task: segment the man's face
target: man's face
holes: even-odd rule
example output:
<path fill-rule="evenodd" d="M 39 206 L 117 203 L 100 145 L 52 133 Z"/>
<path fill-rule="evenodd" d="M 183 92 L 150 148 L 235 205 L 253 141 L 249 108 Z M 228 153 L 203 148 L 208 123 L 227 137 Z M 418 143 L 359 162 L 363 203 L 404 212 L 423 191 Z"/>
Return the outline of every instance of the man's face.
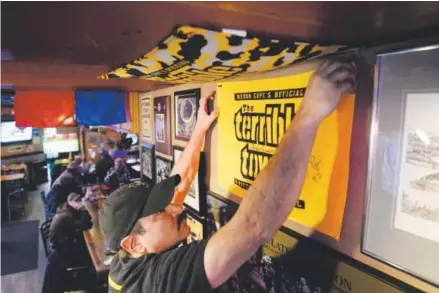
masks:
<path fill-rule="evenodd" d="M 142 235 L 140 240 L 153 252 L 159 252 L 168 249 L 187 238 L 190 233 L 190 229 L 187 225 L 185 220 L 178 226 L 178 217 L 183 211 L 183 207 L 171 204 L 166 207 L 164 211 L 150 216 L 139 219 L 139 223 L 146 232 Z"/>
<path fill-rule="evenodd" d="M 119 158 L 115 160 L 115 167 L 118 171 L 119 170 L 123 167 L 124 163 L 122 159 Z"/>
<path fill-rule="evenodd" d="M 83 201 L 68 201 L 68 204 L 73 208 L 77 210 L 85 210 L 85 207 L 83 203 L 81 202 Z"/>

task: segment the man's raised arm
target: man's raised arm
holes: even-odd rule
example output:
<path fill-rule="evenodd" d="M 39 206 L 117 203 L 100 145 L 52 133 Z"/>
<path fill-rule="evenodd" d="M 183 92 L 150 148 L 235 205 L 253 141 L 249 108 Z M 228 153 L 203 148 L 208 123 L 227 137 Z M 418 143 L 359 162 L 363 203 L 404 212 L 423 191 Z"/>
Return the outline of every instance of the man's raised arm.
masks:
<path fill-rule="evenodd" d="M 200 106 L 198 111 L 197 122 L 193 132 L 189 141 L 182 154 L 176 162 L 170 176 L 179 174 L 181 178 L 181 181 L 175 189 L 174 197 L 171 203 L 178 205 L 182 205 L 189 189 L 199 168 L 199 163 L 200 153 L 202 149 L 207 131 L 218 116 L 220 110 L 216 109 L 210 114 L 207 114 L 207 100 L 215 98 L 215 91 L 210 95 L 200 99 Z"/>
<path fill-rule="evenodd" d="M 204 256 L 204 264 L 207 278 L 212 288 L 216 288 L 226 281 L 237 269 L 255 253 L 259 246 L 270 240 L 285 221 L 296 203 L 302 189 L 311 151 L 318 127 L 321 121 L 336 108 L 342 95 L 348 92 L 354 92 L 356 85 L 356 70 L 353 64 L 334 62 L 328 61 L 319 67 L 310 80 L 302 105 L 285 134 L 275 154 L 267 165 L 257 177 L 253 184 L 247 192 L 234 217 L 208 241 Z"/>

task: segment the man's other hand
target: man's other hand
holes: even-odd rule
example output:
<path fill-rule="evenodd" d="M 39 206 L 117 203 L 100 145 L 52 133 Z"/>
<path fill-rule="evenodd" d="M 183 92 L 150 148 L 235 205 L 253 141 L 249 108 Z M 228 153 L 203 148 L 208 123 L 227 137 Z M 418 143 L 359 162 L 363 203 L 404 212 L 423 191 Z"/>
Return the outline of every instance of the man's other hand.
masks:
<path fill-rule="evenodd" d="M 318 121 L 323 119 L 335 110 L 342 96 L 347 93 L 354 93 L 356 89 L 356 73 L 357 71 L 354 62 L 326 61 L 318 68 L 311 78 L 303 101 L 301 113 Z"/>
<path fill-rule="evenodd" d="M 219 114 L 219 109 L 217 108 L 213 110 L 209 115 L 208 112 L 208 100 L 214 100 L 215 98 L 215 91 L 208 96 L 202 97 L 200 100 L 200 106 L 198 112 L 197 123 L 195 129 L 200 131 L 205 132 L 209 129 L 212 124 L 217 118 Z"/>

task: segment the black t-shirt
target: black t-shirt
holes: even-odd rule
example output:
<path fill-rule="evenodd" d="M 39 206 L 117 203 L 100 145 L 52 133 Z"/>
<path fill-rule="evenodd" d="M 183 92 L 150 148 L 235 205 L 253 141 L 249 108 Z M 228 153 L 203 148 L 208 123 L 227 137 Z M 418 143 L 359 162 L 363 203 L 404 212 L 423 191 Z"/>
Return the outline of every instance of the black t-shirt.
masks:
<path fill-rule="evenodd" d="M 208 293 L 213 292 L 208 282 L 204 267 L 204 253 L 207 242 L 207 239 L 199 242 L 193 242 L 188 245 L 173 249 L 157 254 L 148 254 L 139 258 L 134 258 L 122 257 L 120 253 L 114 258 L 111 268 L 109 278 L 109 293 Z"/>

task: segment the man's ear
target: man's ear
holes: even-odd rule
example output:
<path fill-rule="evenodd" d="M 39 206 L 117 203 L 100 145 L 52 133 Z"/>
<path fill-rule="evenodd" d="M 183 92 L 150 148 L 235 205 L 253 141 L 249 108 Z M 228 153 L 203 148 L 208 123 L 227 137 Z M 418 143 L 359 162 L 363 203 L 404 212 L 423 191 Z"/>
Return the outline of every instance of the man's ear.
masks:
<path fill-rule="evenodd" d="M 131 234 L 122 239 L 121 243 L 121 247 L 127 252 L 134 257 L 138 257 L 143 255 L 147 253 L 148 252 L 146 248 L 141 241 L 139 241 L 137 237 L 135 235 Z"/>

